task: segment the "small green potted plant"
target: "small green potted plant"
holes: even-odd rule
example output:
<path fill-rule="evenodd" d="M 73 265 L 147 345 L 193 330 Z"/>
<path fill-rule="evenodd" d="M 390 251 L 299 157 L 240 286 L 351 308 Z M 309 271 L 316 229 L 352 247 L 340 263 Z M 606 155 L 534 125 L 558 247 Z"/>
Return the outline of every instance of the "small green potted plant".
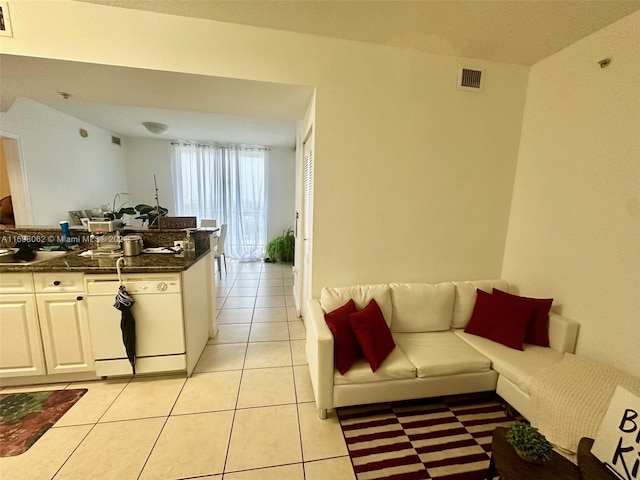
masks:
<path fill-rule="evenodd" d="M 528 462 L 539 464 L 547 462 L 551 459 L 553 448 L 549 441 L 534 427 L 528 424 L 521 422 L 515 422 L 506 433 L 506 438 L 508 443 L 513 446 L 519 457 Z"/>
<path fill-rule="evenodd" d="M 284 230 L 282 235 L 277 236 L 268 242 L 265 248 L 266 254 L 265 262 L 273 262 L 277 261 L 284 262 L 292 262 L 294 258 L 295 238 L 293 229 L 289 228 Z"/>
<path fill-rule="evenodd" d="M 168 214 L 168 209 L 161 207 L 153 207 L 149 205 L 145 204 L 136 205 L 135 209 L 140 215 L 134 218 L 141 219 L 144 226 L 145 221 L 147 221 L 150 228 L 157 227 L 157 218 L 162 216 L 163 217 Z"/>

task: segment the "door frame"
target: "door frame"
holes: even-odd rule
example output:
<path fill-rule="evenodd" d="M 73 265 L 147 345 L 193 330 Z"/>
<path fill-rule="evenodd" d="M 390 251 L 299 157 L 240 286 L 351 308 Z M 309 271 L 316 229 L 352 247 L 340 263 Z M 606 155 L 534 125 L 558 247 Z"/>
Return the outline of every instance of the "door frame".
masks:
<path fill-rule="evenodd" d="M 33 218 L 31 208 L 26 169 L 24 163 L 23 149 L 21 140 L 19 136 L 0 130 L 0 141 L 2 141 L 2 148 L 5 158 L 11 193 L 14 212 L 14 216 L 16 225 L 33 225 Z"/>

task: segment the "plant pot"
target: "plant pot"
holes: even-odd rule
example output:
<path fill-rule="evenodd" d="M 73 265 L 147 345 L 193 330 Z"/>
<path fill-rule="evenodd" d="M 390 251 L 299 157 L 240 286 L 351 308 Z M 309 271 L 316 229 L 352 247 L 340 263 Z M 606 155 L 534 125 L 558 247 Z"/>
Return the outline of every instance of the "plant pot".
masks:
<path fill-rule="evenodd" d="M 530 456 L 526 454 L 519 449 L 515 447 L 514 448 L 514 449 L 518 456 L 523 460 L 529 463 L 533 464 L 537 464 L 539 465 L 545 463 L 545 459 L 535 458 Z"/>

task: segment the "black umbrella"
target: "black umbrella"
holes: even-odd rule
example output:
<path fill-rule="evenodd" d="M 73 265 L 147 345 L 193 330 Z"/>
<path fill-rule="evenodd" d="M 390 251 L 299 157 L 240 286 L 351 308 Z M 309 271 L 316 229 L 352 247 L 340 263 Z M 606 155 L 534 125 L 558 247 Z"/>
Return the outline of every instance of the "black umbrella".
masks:
<path fill-rule="evenodd" d="M 122 312 L 120 327 L 122 332 L 123 345 L 124 344 L 129 361 L 132 367 L 132 371 L 135 376 L 136 335 L 135 326 L 135 320 L 132 314 L 131 309 L 135 301 L 130 295 L 122 283 L 119 287 L 118 293 L 115 298 L 114 307 Z"/>

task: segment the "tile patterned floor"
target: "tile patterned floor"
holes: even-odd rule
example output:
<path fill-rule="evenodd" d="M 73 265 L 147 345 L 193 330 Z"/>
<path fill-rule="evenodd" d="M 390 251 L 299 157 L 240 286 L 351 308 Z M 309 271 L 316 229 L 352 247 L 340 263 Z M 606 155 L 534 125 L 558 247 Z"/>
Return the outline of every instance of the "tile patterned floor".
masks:
<path fill-rule="evenodd" d="M 148 377 L 41 386 L 37 388 L 88 388 L 88 393 L 26 453 L 16 457 L 0 458 L 0 479 L 5 480 L 134 480 L 216 479 L 221 480 L 355 480 L 346 446 L 334 411 L 326 421 L 318 420 L 304 350 L 305 328 L 302 320 L 296 317 L 291 290 L 293 283 L 290 266 L 258 263 L 243 264 L 227 261 L 228 270 L 216 278 L 219 336 L 209 341 L 191 378 L 183 376 Z M 1 392 L 8 393 L 21 389 L 6 387 Z M 27 392 L 35 387 L 20 387 Z"/>

